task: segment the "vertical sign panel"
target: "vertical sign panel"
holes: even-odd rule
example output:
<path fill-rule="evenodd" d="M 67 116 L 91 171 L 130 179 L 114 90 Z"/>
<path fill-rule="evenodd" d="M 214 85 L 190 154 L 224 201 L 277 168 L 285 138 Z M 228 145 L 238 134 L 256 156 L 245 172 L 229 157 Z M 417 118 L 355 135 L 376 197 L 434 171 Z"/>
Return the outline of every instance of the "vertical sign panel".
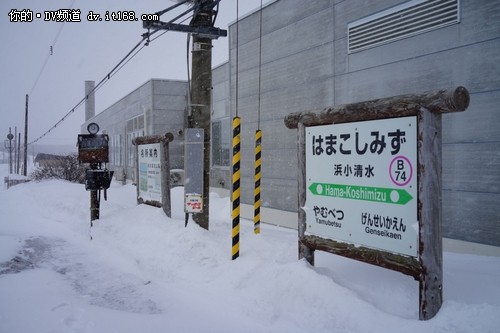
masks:
<path fill-rule="evenodd" d="M 145 202 L 155 202 L 162 203 L 161 171 L 161 143 L 156 143 L 152 144 L 146 144 L 138 145 L 138 166 L 139 170 L 138 185 L 138 197 Z"/>
<path fill-rule="evenodd" d="M 417 117 L 403 117 L 388 119 L 310 127 L 306 127 L 306 186 L 306 233 L 348 243 L 365 246 L 399 254 L 417 257 L 418 253 L 417 186 Z"/>
<path fill-rule="evenodd" d="M 185 213 L 201 213 L 203 210 L 203 173 L 204 143 L 204 130 L 201 128 L 186 128 L 184 159 L 185 177 L 185 183 L 184 187 L 185 195 Z"/>

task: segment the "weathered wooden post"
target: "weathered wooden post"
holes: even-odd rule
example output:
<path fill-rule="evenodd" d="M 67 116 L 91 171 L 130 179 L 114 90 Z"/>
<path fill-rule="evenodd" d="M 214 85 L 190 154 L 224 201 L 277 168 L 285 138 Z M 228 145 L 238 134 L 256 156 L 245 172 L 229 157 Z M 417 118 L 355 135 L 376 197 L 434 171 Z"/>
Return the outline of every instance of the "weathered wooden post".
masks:
<path fill-rule="evenodd" d="M 12 162 L 12 140 L 14 139 L 14 135 L 11 133 L 11 129 L 9 126 L 9 133 L 7 136 L 7 138 L 9 142 L 8 148 L 9 150 L 9 174 L 11 174 L 13 173 Z"/>
<path fill-rule="evenodd" d="M 304 258 L 314 266 L 314 250 L 320 250 L 394 270 L 413 277 L 419 281 L 419 316 L 421 320 L 427 320 L 435 316 L 442 304 L 442 292 L 441 179 L 441 113 L 465 111 L 469 104 L 469 93 L 463 86 L 448 90 L 442 90 L 416 95 L 405 95 L 333 107 L 318 111 L 290 114 L 285 119 L 286 126 L 291 129 L 298 128 L 298 231 L 299 259 Z M 317 164 L 326 164 L 329 169 L 324 169 Z M 308 168 L 315 170 L 308 173 Z"/>

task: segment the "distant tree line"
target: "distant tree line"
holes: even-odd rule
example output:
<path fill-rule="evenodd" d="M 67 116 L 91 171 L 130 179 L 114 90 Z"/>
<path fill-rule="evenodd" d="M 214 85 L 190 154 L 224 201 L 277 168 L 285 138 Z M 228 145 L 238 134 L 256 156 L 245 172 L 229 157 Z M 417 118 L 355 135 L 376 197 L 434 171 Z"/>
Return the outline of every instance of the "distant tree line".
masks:
<path fill-rule="evenodd" d="M 38 167 L 31 173 L 31 178 L 36 181 L 40 181 L 46 179 L 60 179 L 82 184 L 85 183 L 85 165 L 80 165 L 77 154 L 71 154 L 64 156 L 49 155 L 45 154 L 39 158 L 38 155 L 34 162 L 38 162 Z"/>

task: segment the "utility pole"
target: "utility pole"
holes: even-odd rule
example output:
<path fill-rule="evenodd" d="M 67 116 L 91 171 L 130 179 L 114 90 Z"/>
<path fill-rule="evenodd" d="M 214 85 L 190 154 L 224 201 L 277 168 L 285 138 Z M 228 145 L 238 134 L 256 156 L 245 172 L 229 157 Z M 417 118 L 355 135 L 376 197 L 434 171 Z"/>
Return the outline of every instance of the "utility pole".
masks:
<path fill-rule="evenodd" d="M 14 137 L 14 150 L 13 169 L 13 173 L 19 173 L 17 172 L 18 168 L 18 147 L 19 143 L 18 141 L 17 126 L 15 126 Z"/>
<path fill-rule="evenodd" d="M 19 131 L 18 135 L 17 146 L 17 159 L 16 170 L 16 174 L 19 174 L 20 170 L 20 150 L 21 142 L 21 134 Z"/>
<path fill-rule="evenodd" d="M 192 77 L 190 90 L 191 94 L 191 116 L 188 123 L 188 127 L 193 128 L 200 128 L 204 130 L 203 169 L 203 211 L 200 213 L 193 214 L 193 220 L 204 229 L 209 229 L 209 197 L 210 175 L 210 156 L 211 102 L 212 80 L 212 39 L 216 39 L 221 36 L 227 36 L 227 31 L 219 29 L 214 27 L 214 18 L 216 11 L 215 7 L 219 4 L 220 0 L 195 0 L 191 1 L 183 1 L 178 4 L 192 2 L 193 17 L 189 26 L 172 23 L 175 19 L 170 22 L 152 21 L 143 21 L 143 27 L 148 29 L 177 31 L 189 33 L 193 36 L 192 51 Z M 159 13 L 163 14 L 179 5 L 175 5 Z"/>
<path fill-rule="evenodd" d="M 26 94 L 25 114 L 25 123 L 24 142 L 24 162 L 23 166 L 22 173 L 23 176 L 27 176 L 27 161 L 28 141 L 28 100 L 29 96 L 30 95 Z"/>
<path fill-rule="evenodd" d="M 7 138 L 9 142 L 9 147 L 8 145 L 9 151 L 9 174 L 11 174 L 13 173 L 12 166 L 12 139 L 14 139 L 14 135 L 11 132 L 11 127 L 9 127 L 9 133 L 7 136 Z"/>
<path fill-rule="evenodd" d="M 204 229 L 209 229 L 209 197 L 210 175 L 210 157 L 211 147 L 210 143 L 211 129 L 211 101 L 212 79 L 212 39 L 198 34 L 193 35 L 192 54 L 192 67 L 191 98 L 192 114 L 191 123 L 192 127 L 201 128 L 204 130 L 203 181 L 203 211 L 200 213 L 193 214 L 193 220 Z M 203 28 L 213 26 L 211 0 L 197 0 L 197 5 L 200 9 L 193 18 L 190 26 Z M 206 6 L 202 6 L 203 2 Z"/>

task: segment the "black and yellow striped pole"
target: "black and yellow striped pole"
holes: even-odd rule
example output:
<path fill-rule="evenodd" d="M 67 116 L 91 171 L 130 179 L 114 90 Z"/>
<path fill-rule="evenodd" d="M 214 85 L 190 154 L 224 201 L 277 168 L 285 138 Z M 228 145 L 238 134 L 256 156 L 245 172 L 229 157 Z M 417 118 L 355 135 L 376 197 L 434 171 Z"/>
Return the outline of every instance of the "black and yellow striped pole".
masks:
<path fill-rule="evenodd" d="M 240 164 L 241 156 L 240 152 L 241 132 L 241 122 L 240 118 L 236 116 L 233 120 L 233 132 L 232 145 L 233 149 L 232 164 L 232 260 L 233 260 L 239 257 L 239 245 L 240 223 L 240 176 L 241 178 L 240 169 Z"/>
<path fill-rule="evenodd" d="M 255 185 L 254 190 L 254 234 L 260 234 L 260 218 L 261 196 L 260 198 L 261 190 L 261 162 L 262 140 L 262 130 L 257 130 L 255 134 L 255 170 L 254 181 Z"/>

